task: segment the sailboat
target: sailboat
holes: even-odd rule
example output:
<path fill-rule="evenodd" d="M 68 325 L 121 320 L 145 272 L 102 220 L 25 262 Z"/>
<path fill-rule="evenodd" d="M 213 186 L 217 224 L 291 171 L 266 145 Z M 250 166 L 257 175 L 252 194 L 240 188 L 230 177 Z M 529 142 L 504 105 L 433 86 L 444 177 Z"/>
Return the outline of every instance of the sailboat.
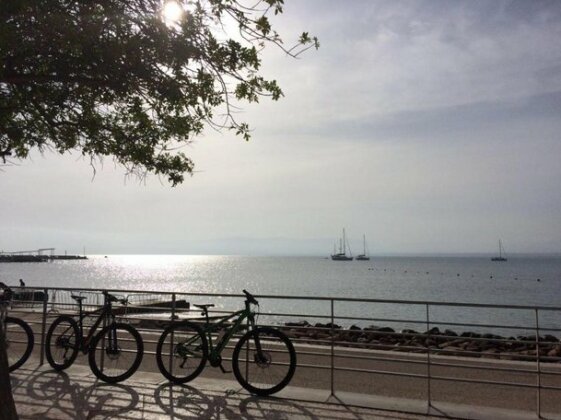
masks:
<path fill-rule="evenodd" d="M 348 256 L 346 252 L 347 244 L 345 232 L 345 229 L 343 229 L 343 235 L 341 239 L 339 241 L 339 250 L 334 249 L 334 253 L 331 255 L 331 259 L 335 261 L 352 261 L 353 259 L 349 246 L 349 254 Z"/>
<path fill-rule="evenodd" d="M 497 257 L 492 257 L 491 260 L 494 261 L 507 261 L 507 258 L 503 256 L 504 252 L 504 250 L 502 246 L 502 242 L 499 238 L 499 256 Z"/>
<path fill-rule="evenodd" d="M 369 261 L 370 259 L 370 258 L 367 254 L 367 249 L 365 235 L 363 235 L 363 253 L 357 256 L 356 259 L 358 261 Z"/>

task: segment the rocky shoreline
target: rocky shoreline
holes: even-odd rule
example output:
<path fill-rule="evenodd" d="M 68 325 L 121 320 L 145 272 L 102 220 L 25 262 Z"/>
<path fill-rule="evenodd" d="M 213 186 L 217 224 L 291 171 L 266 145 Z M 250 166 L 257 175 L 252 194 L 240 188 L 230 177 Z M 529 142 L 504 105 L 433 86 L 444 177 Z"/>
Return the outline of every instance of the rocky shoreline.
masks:
<path fill-rule="evenodd" d="M 407 329 L 398 332 L 390 327 L 381 327 L 373 325 L 363 328 L 354 325 L 349 328 L 344 328 L 338 325 L 329 323 L 325 324 L 317 323 L 312 325 L 308 321 L 286 322 L 281 328 L 288 337 L 300 343 L 331 345 L 333 333 L 333 342 L 339 347 L 345 347 L 417 353 L 427 353 L 443 355 L 494 359 L 528 361 L 537 361 L 538 357 L 540 362 L 561 363 L 561 343 L 558 338 L 549 334 L 537 337 L 535 335 L 506 337 L 488 333 L 464 332 L 459 334 L 449 329 L 442 331 L 436 327 L 424 332 Z"/>

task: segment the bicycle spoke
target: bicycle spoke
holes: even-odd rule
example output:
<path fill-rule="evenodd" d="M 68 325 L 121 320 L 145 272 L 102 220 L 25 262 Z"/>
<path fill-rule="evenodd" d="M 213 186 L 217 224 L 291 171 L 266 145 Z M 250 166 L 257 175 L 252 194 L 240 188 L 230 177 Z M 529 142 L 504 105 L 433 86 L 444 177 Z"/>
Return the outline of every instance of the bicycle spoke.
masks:
<path fill-rule="evenodd" d="M 276 392 L 284 387 L 289 382 L 293 375 L 296 361 L 293 347 L 289 340 L 281 333 L 271 328 L 259 328 L 256 333 L 245 334 L 236 348 L 234 356 L 234 372 L 236 377 L 245 388 L 256 394 L 266 395 Z"/>
<path fill-rule="evenodd" d="M 184 383 L 196 377 L 204 367 L 206 360 L 206 348 L 207 344 L 199 330 L 191 324 L 177 324 L 165 330 L 159 340 L 157 351 L 157 361 L 160 369 L 164 376 L 173 382 L 180 383 Z"/>
<path fill-rule="evenodd" d="M 47 335 L 46 349 L 47 358 L 52 367 L 59 370 L 64 369 L 72 364 L 76 357 L 79 346 L 78 328 L 74 320 L 69 317 L 64 316 L 57 319 L 51 326 Z"/>
<path fill-rule="evenodd" d="M 90 365 L 95 374 L 103 380 L 109 382 L 117 382 L 125 379 L 134 373 L 140 363 L 143 352 L 143 346 L 138 332 L 128 325 L 122 324 L 115 324 L 104 329 L 100 335 L 95 338 L 94 345 L 90 351 Z"/>

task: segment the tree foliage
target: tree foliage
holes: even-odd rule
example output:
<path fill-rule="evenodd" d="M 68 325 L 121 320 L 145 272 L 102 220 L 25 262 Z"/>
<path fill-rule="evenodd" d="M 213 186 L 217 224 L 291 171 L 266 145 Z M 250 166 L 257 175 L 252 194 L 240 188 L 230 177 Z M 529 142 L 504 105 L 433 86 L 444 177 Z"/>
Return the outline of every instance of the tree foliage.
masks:
<path fill-rule="evenodd" d="M 182 0 L 183 13 L 180 19 L 171 21 L 162 17 L 162 0 L 7 0 L 0 6 L 0 152 L 24 159 L 34 149 L 62 152 L 76 150 L 93 160 L 109 156 L 135 174 L 155 173 L 164 176 L 174 185 L 182 182 L 185 174 L 193 172 L 194 162 L 180 150 L 208 125 L 218 129 L 231 129 L 247 140 L 250 136 L 249 125 L 234 118 L 235 104 L 240 101 L 257 102 L 263 95 L 278 100 L 283 94 L 275 80 L 267 80 L 259 73 L 261 62 L 260 52 L 267 44 L 275 44 L 293 57 L 319 43 L 304 32 L 292 48 L 287 48 L 272 26 L 270 16 L 283 12 L 283 0 L 263 0 L 245 4 L 236 0 Z"/>

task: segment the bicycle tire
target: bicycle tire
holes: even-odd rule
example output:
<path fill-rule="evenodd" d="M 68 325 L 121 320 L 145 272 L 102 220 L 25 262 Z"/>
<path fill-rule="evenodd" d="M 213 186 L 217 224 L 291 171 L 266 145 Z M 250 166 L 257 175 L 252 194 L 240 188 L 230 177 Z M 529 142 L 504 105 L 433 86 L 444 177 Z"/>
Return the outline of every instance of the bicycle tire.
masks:
<path fill-rule="evenodd" d="M 158 367 L 163 376 L 174 384 L 183 384 L 192 380 L 202 372 L 208 359 L 208 343 L 201 327 L 195 324 L 188 322 L 182 322 L 170 325 L 163 331 L 158 341 L 156 351 L 156 359 Z M 179 376 L 176 368 L 174 371 L 172 361 L 183 359 L 180 368 L 185 370 L 184 366 L 187 361 L 187 353 L 196 354 L 200 357 L 191 357 L 190 360 L 194 360 L 194 368 L 191 373 Z M 186 335 L 191 336 L 194 347 L 192 350 L 180 345 L 186 343 L 175 343 L 176 339 L 179 340 Z M 165 353 L 164 350 L 166 339 L 173 333 L 174 341 L 173 349 L 168 350 L 173 354 Z M 170 369 L 166 368 L 170 365 Z M 166 357 L 171 359 L 166 360 Z"/>
<path fill-rule="evenodd" d="M 47 333 L 45 343 L 45 353 L 47 360 L 51 367 L 57 371 L 61 371 L 71 366 L 74 362 L 78 354 L 81 338 L 78 325 L 76 321 L 73 317 L 66 315 L 60 315 L 51 325 Z M 62 335 L 53 338 L 56 329 L 61 327 L 63 323 L 69 324 L 62 327 Z M 63 352 L 62 356 L 58 356 L 55 352 Z M 62 358 L 62 362 L 58 359 Z"/>
<path fill-rule="evenodd" d="M 21 367 L 28 359 L 33 349 L 34 343 L 34 335 L 30 326 L 24 321 L 18 318 L 6 317 L 5 320 L 6 344 L 6 349 L 8 357 L 8 370 L 11 372 Z M 16 360 L 10 361 L 10 347 L 11 341 L 10 336 L 13 334 L 9 334 L 10 328 L 13 333 L 13 326 L 17 325 L 24 331 L 17 333 L 19 334 L 24 333 L 26 337 L 25 348 L 20 357 L 16 356 Z M 12 327 L 8 326 L 13 323 Z"/>
<path fill-rule="evenodd" d="M 133 327 L 128 324 L 122 323 L 114 323 L 105 327 L 94 337 L 90 347 L 88 356 L 90 367 L 95 376 L 101 380 L 108 383 L 116 383 L 128 379 L 138 368 L 142 360 L 144 348 L 142 339 L 138 331 Z M 120 359 L 124 360 L 130 354 L 134 354 L 132 361 L 127 369 L 121 373 L 115 373 L 104 366 L 106 358 L 109 362 L 113 361 L 112 365 L 116 366 L 116 361 Z M 105 343 L 101 341 L 106 338 L 106 334 L 124 334 L 126 331 L 132 338 L 125 338 L 121 337 L 120 346 L 117 342 L 117 348 L 111 348 L 111 346 L 105 346 L 105 351 L 102 350 Z M 103 358 L 98 362 L 96 359 L 97 352 Z M 130 348 L 125 349 L 122 345 L 127 345 L 128 342 Z"/>
<path fill-rule="evenodd" d="M 232 364 L 235 377 L 242 386 L 251 393 L 261 396 L 265 396 L 273 394 L 280 391 L 289 383 L 293 376 L 296 368 L 296 352 L 292 343 L 286 335 L 277 329 L 269 327 L 257 327 L 243 335 L 238 342 L 234 350 L 232 357 Z M 250 357 L 253 356 L 254 363 L 251 367 L 253 371 L 252 376 L 258 376 L 267 369 L 267 373 L 264 377 L 271 378 L 273 374 L 269 369 L 275 369 L 279 374 L 279 380 L 275 380 L 270 386 L 256 386 L 262 384 L 257 380 L 250 379 L 243 376 L 240 366 L 240 362 L 249 370 L 252 358 Z M 255 343 L 256 338 L 258 338 L 261 346 L 263 354 L 260 359 Z M 240 352 L 245 349 L 249 356 L 249 360 L 244 360 L 240 361 Z M 288 360 L 284 361 L 287 357 L 281 355 L 279 361 L 273 363 L 273 353 L 275 356 L 283 353 L 287 354 Z M 272 348 L 263 348 L 273 343 Z M 253 341 L 253 350 L 249 350 Z"/>

